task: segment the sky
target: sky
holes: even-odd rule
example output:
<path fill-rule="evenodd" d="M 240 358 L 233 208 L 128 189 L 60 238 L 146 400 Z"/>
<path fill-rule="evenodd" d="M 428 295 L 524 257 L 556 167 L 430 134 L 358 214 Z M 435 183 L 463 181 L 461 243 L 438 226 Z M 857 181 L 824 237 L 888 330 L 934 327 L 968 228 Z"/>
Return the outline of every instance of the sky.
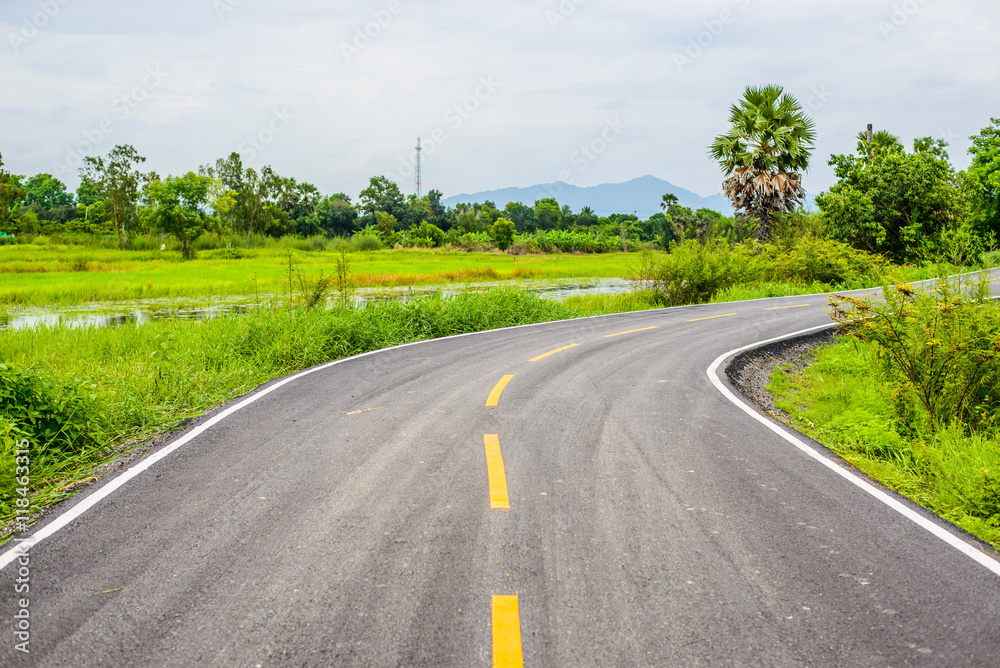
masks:
<path fill-rule="evenodd" d="M 784 0 L 723 0 L 700 2 L 617 0 L 365 0 L 359 1 L 275 0 L 1 0 L 0 7 L 0 148 L 5 169 L 17 174 L 53 173 L 75 190 L 83 156 L 105 155 L 117 144 L 130 144 L 147 159 L 143 169 L 177 176 L 238 151 L 247 167 L 272 166 L 277 173 L 355 198 L 373 175 L 387 175 L 407 194 L 414 192 L 414 145 L 422 137 L 423 193 L 436 188 L 446 196 L 561 180 L 579 186 L 623 182 L 649 173 L 704 196 L 718 193 L 723 175 L 706 150 L 714 137 L 727 131 L 729 111 L 748 85 L 778 84 L 796 98 L 817 124 L 817 143 L 803 184 L 813 196 L 836 182 L 828 157 L 855 151 L 856 135 L 869 123 L 898 135 L 909 148 L 916 136 L 944 137 L 956 169 L 968 167 L 970 139 L 1000 113 L 1000 4 L 995 0 L 841 0 L 791 3 Z"/>

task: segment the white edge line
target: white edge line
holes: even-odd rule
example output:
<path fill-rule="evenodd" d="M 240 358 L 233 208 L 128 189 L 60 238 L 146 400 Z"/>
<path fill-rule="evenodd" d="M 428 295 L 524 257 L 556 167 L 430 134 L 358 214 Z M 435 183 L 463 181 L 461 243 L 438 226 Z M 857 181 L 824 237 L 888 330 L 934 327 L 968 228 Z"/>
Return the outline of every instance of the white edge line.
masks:
<path fill-rule="evenodd" d="M 187 433 L 166 447 L 126 470 L 92 494 L 51 521 L 29 538 L 11 540 L 15 545 L 0 556 L 0 571 L 35 545 L 64 528 L 118 489 L 157 462 L 165 458 L 221 421 L 284 385 L 318 371 L 367 356 L 430 342 L 484 334 L 491 332 L 557 324 L 578 320 L 629 315 L 628 313 L 615 313 L 562 320 L 549 321 L 460 334 L 411 342 L 371 351 L 321 364 L 299 372 L 278 381 L 232 406 Z"/>
<path fill-rule="evenodd" d="M 707 370 L 708 377 L 715 387 L 728 399 L 739 408 L 800 450 L 843 478 L 861 489 L 930 533 L 975 561 L 1000 577 L 1000 562 L 973 547 L 942 527 L 919 514 L 882 490 L 867 482 L 833 460 L 826 457 L 800 439 L 788 433 L 735 395 L 721 380 L 718 375 L 718 369 L 725 360 L 744 351 L 784 339 L 796 337 L 823 329 L 829 329 L 833 325 L 821 325 L 747 345 L 727 352 L 718 357 Z"/>

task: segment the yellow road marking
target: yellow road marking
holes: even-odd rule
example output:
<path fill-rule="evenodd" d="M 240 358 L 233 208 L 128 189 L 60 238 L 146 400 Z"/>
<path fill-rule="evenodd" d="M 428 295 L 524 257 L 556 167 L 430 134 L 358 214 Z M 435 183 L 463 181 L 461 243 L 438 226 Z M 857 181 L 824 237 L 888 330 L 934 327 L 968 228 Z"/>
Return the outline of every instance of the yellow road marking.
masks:
<path fill-rule="evenodd" d="M 486 405 L 488 407 L 494 407 L 498 406 L 500 397 L 507 384 L 513 379 L 514 375 L 505 375 L 496 385 L 491 392 L 487 400 Z"/>
<path fill-rule="evenodd" d="M 737 313 L 730 313 L 728 314 L 723 314 L 719 315 L 700 318 L 688 320 L 687 322 L 693 322 L 711 319 L 732 316 L 737 315 Z"/>
<path fill-rule="evenodd" d="M 581 344 L 572 344 L 549 352 L 538 356 L 529 360 L 530 362 L 534 362 L 539 361 L 547 357 L 580 345 Z"/>
<path fill-rule="evenodd" d="M 658 326 L 648 327 L 639 329 L 631 330 L 608 335 L 605 335 L 605 338 L 609 338 L 618 336 L 628 334 L 650 330 L 658 328 Z"/>
<path fill-rule="evenodd" d="M 498 434 L 485 434 L 484 441 L 487 461 L 490 492 L 490 509 L 509 509 L 510 507 L 505 471 L 499 441 Z"/>
<path fill-rule="evenodd" d="M 523 668 L 523 662 L 521 636 L 517 595 L 492 595 L 492 616 L 493 668 Z"/>
<path fill-rule="evenodd" d="M 354 411 L 352 412 L 346 412 L 345 414 L 349 416 L 369 412 L 376 411 L 381 409 L 381 407 L 375 407 L 377 408 L 372 408 Z"/>
<path fill-rule="evenodd" d="M 796 308 L 810 306 L 810 304 L 799 304 L 795 305 L 767 308 L 763 310 L 767 311 L 774 310 L 778 310 L 792 308 Z"/>

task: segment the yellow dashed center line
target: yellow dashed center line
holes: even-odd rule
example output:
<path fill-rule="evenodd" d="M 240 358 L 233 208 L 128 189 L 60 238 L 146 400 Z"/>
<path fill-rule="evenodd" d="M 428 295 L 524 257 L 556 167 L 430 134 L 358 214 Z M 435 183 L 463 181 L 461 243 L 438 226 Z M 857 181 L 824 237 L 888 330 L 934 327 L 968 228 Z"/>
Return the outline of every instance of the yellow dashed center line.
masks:
<path fill-rule="evenodd" d="M 505 471 L 499 441 L 498 434 L 485 434 L 484 440 L 487 462 L 490 493 L 490 509 L 509 509 L 510 507 Z"/>
<path fill-rule="evenodd" d="M 804 307 L 810 306 L 810 304 L 797 304 L 799 305 L 794 305 L 768 308 L 764 309 L 765 311 L 776 310 Z"/>
<path fill-rule="evenodd" d="M 618 336 L 628 334 L 650 330 L 658 328 L 658 326 L 649 327 L 621 332 L 613 334 L 605 335 L 605 338 L 609 338 Z"/>
<path fill-rule="evenodd" d="M 538 356 L 529 360 L 530 362 L 534 362 L 539 361 L 547 357 L 555 354 L 572 348 L 581 345 L 579 344 L 573 344 L 554 350 Z"/>
<path fill-rule="evenodd" d="M 501 395 L 507 384 L 513 379 L 514 375 L 505 375 L 496 385 L 491 392 L 486 403 L 486 407 L 494 407 L 498 406 Z"/>
<path fill-rule="evenodd" d="M 344 413 L 349 416 L 370 412 L 374 411 L 381 410 L 381 407 L 374 407 L 376 408 L 371 408 L 353 411 L 351 412 Z"/>
<path fill-rule="evenodd" d="M 492 620 L 493 668 L 523 668 L 523 662 L 518 600 L 518 595 L 493 595 L 492 600 Z"/>
<path fill-rule="evenodd" d="M 695 319 L 687 320 L 687 322 L 693 322 L 706 320 L 737 315 L 737 313 L 730 313 L 728 314 L 723 314 L 719 315 L 700 318 Z"/>

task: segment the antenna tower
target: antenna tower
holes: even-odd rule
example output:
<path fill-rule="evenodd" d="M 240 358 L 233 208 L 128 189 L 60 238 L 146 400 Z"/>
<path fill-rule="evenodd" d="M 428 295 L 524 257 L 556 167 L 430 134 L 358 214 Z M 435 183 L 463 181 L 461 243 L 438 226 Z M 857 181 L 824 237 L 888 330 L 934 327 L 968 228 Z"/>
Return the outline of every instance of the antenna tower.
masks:
<path fill-rule="evenodd" d="M 417 144 L 415 148 L 416 153 L 415 176 L 415 188 L 416 196 L 418 199 L 422 197 L 422 178 L 421 155 L 422 150 L 420 137 L 418 135 Z"/>

